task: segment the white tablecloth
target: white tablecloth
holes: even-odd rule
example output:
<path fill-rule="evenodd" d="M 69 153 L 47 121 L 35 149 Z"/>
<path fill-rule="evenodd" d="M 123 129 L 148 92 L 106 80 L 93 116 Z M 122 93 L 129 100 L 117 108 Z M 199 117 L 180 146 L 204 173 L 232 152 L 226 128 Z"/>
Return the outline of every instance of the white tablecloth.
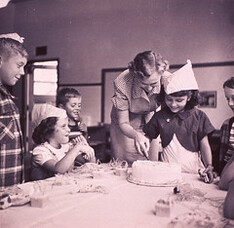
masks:
<path fill-rule="evenodd" d="M 0 211 L 0 228 L 7 228 L 48 227 L 67 228 L 75 227 L 84 228 L 102 228 L 117 227 L 125 228 L 158 227 L 156 228 L 166 227 L 177 216 L 185 216 L 192 212 L 201 211 L 214 217 L 217 221 L 218 228 L 221 220 L 225 224 L 229 221 L 222 217 L 222 207 L 223 201 L 226 195 L 226 191 L 219 191 L 216 184 L 207 184 L 202 182 L 198 179 L 198 175 L 183 175 L 183 181 L 190 184 L 193 187 L 198 188 L 205 193 L 205 197 L 201 201 L 187 202 L 183 203 L 175 202 L 172 208 L 170 217 L 162 217 L 154 215 L 154 210 L 155 202 L 160 198 L 166 199 L 174 196 L 173 187 L 153 187 L 137 185 L 129 182 L 125 179 L 115 175 L 111 171 L 103 176 L 92 179 L 91 178 L 77 179 L 78 184 L 70 183 L 60 186 L 50 184 L 56 179 L 54 178 L 38 182 L 28 182 L 19 186 L 26 191 L 30 191 L 36 185 L 42 185 L 49 198 L 47 204 L 42 208 L 31 207 L 30 204 L 17 207 L 13 207 Z M 75 193 L 77 186 L 81 187 L 86 185 L 101 186 L 107 191 L 105 192 Z"/>

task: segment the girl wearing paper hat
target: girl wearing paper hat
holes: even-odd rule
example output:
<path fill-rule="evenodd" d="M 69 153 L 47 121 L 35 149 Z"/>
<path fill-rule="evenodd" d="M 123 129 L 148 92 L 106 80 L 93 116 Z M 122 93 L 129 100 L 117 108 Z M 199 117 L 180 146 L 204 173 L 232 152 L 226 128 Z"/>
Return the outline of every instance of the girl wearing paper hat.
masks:
<path fill-rule="evenodd" d="M 165 93 L 164 95 L 165 107 L 154 115 L 147 125 L 144 128 L 145 135 L 152 140 L 160 135 L 162 142 L 163 151 L 162 156 L 162 161 L 167 162 L 175 162 L 181 164 L 182 172 L 197 173 L 199 169 L 204 170 L 201 175 L 209 177 L 204 181 L 208 182 L 212 182 L 213 178 L 212 155 L 208 139 L 208 135 L 215 129 L 205 113 L 195 107 L 198 103 L 198 87 L 192 68 L 191 60 L 188 60 L 186 65 L 164 79 L 163 81 Z"/>
<path fill-rule="evenodd" d="M 140 159 L 141 160 L 148 158 L 148 151 L 150 146 L 150 142 L 143 134 L 142 129 L 145 124 L 150 118 L 159 106 L 159 96 L 161 89 L 161 78 L 168 68 L 168 63 L 158 54 L 151 51 L 146 51 L 137 54 L 133 61 L 130 62 L 127 70 L 123 71 L 114 81 L 114 94 L 112 98 L 112 104 L 110 133 L 111 141 L 112 151 L 115 158 L 121 160 L 126 160 L 130 165 L 135 161 Z"/>
<path fill-rule="evenodd" d="M 87 143 L 87 142 L 83 136 L 79 136 L 79 139 L 75 139 L 73 144 L 69 143 L 69 136 L 70 130 L 68 126 L 68 119 L 65 110 L 53 106 L 49 104 L 36 104 L 32 111 L 32 121 L 35 127 L 32 138 L 34 142 L 39 145 L 35 147 L 32 152 L 32 161 L 33 167 L 31 177 L 34 180 L 43 179 L 51 176 L 57 173 L 64 173 L 72 169 L 76 158 L 79 155 L 83 153 L 88 161 L 95 161 L 94 151 Z"/>

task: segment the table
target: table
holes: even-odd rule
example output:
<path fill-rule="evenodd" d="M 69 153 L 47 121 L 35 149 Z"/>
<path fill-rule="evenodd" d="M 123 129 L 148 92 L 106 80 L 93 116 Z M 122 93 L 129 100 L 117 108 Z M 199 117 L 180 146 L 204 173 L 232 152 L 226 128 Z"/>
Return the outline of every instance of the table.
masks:
<path fill-rule="evenodd" d="M 212 217 L 217 224 L 213 227 L 221 227 L 220 224 L 226 224 L 231 222 L 222 217 L 222 205 L 227 192 L 218 189 L 217 185 L 204 183 L 199 180 L 197 175 L 183 174 L 183 179 L 184 183 L 189 183 L 192 187 L 200 189 L 206 195 L 199 201 L 191 201 L 183 203 L 177 202 L 173 205 L 170 217 L 162 217 L 154 215 L 154 207 L 157 199 L 162 198 L 174 197 L 173 187 L 153 187 L 138 185 L 131 183 L 121 176 L 116 176 L 111 169 L 94 178 L 86 177 L 81 179 L 74 176 L 60 176 L 37 182 L 28 182 L 18 186 L 26 191 L 30 191 L 39 184 L 42 184 L 46 193 L 48 194 L 49 200 L 46 206 L 42 208 L 32 207 L 28 204 L 18 207 L 12 207 L 0 211 L 0 228 L 18 228 L 39 227 L 48 228 L 52 227 L 65 228 L 77 227 L 82 228 L 110 228 L 108 227 L 117 228 L 132 228 L 155 227 L 159 228 L 168 226 L 175 217 L 181 217 L 197 211 L 203 212 Z M 87 185 L 98 186 L 102 186 L 102 192 L 77 193 L 77 187 L 80 189 Z M 60 186 L 50 184 L 56 181 L 62 178 L 63 182 L 67 180 L 66 184 Z M 75 185 L 74 180 L 78 182 Z"/>

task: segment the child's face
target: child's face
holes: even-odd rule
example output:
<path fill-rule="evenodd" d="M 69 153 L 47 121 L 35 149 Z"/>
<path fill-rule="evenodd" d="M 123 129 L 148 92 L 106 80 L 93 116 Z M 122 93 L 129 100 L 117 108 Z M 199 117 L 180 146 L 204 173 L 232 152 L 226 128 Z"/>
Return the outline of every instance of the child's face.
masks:
<path fill-rule="evenodd" d="M 70 98 L 68 102 L 66 103 L 65 108 L 66 111 L 69 119 L 71 119 L 75 121 L 79 121 L 80 120 L 81 106 L 81 102 L 82 100 L 80 96 L 78 97 L 74 97 Z"/>
<path fill-rule="evenodd" d="M 187 103 L 188 100 L 189 102 L 190 97 L 187 95 L 179 97 L 177 97 L 169 95 L 166 94 L 165 97 L 165 102 L 166 104 L 170 109 L 173 113 L 177 113 L 183 111 Z"/>
<path fill-rule="evenodd" d="M 234 89 L 226 87 L 224 89 L 224 93 L 227 100 L 229 106 L 232 110 L 234 113 Z"/>
<path fill-rule="evenodd" d="M 24 66 L 26 65 L 27 61 L 27 59 L 19 54 L 14 54 L 16 55 L 12 55 L 9 59 L 4 58 L 6 57 L 0 56 L 0 84 L 3 84 L 11 86 L 15 85 L 17 81 L 21 78 L 22 75 L 24 75 Z"/>
<path fill-rule="evenodd" d="M 54 133 L 51 139 L 50 138 L 50 143 L 53 142 L 51 143 L 55 146 L 60 146 L 58 145 L 63 144 L 69 142 L 69 138 L 70 128 L 68 126 L 68 118 L 60 118 L 62 119 L 58 119 L 56 123 Z"/>

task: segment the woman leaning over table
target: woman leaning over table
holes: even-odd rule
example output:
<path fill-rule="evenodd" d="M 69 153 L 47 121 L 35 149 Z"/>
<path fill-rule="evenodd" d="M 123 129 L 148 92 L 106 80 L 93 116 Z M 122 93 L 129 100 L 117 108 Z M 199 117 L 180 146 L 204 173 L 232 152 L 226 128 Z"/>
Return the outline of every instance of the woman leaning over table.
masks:
<path fill-rule="evenodd" d="M 137 54 L 133 61 L 130 62 L 127 70 L 123 71 L 114 81 L 114 95 L 112 99 L 111 123 L 110 130 L 111 143 L 113 156 L 117 159 L 122 160 L 126 160 L 130 165 L 137 160 L 144 160 L 149 157 L 152 160 L 157 160 L 158 140 L 150 143 L 148 139 L 144 135 L 142 129 L 143 127 L 160 105 L 161 76 L 170 72 L 165 72 L 168 67 L 168 62 L 162 58 L 160 54 L 155 53 L 151 51 L 146 51 Z"/>

